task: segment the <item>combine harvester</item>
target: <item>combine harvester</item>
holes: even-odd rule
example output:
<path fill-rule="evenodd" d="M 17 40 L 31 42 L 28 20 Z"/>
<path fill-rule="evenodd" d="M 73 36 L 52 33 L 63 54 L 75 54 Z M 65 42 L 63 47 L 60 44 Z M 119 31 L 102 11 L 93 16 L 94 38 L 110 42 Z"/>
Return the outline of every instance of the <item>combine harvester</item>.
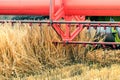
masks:
<path fill-rule="evenodd" d="M 87 45 L 85 44 L 95 45 L 93 46 L 102 45 L 104 48 L 106 44 L 107 45 L 112 45 L 115 49 L 116 45 L 120 45 L 119 41 L 119 33 L 118 35 L 116 40 L 115 41 L 117 42 L 92 42 L 78 41 L 74 41 L 75 38 L 86 26 L 89 31 L 90 27 L 94 27 L 96 29 L 101 32 L 104 31 L 109 28 L 112 29 L 116 30 L 118 34 L 119 32 L 120 32 L 118 27 L 120 27 L 120 22 L 108 21 L 85 21 L 86 16 L 120 16 L 120 0 L 0 0 L 0 15 L 31 15 L 48 16 L 50 17 L 49 21 L 42 21 L 22 20 L 19 22 L 23 23 L 36 23 L 40 24 L 45 23 L 51 24 L 52 27 L 61 38 L 61 42 L 55 42 L 53 43 L 66 44 L 80 44 Z M 71 25 L 72 25 L 75 24 L 76 28 L 75 30 L 71 32 Z M 60 26 L 62 25 L 60 24 L 65 24 L 65 31 L 62 30 Z M 13 20 L 7 22 L 15 23 L 19 21 Z M 4 23 L 4 20 L 0 20 L 1 23 Z M 102 31 L 98 30 L 102 27 Z M 113 32 L 111 31 L 110 31 L 111 33 Z"/>

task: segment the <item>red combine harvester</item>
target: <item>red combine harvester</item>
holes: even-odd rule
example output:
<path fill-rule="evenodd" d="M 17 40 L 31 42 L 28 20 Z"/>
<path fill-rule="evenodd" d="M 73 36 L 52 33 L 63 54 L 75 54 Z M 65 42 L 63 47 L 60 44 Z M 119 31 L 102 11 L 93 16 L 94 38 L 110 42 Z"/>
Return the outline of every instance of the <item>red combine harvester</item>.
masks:
<path fill-rule="evenodd" d="M 84 29 L 82 28 L 87 27 L 88 30 L 91 27 L 96 27 L 94 28 L 103 27 L 105 30 L 107 26 L 112 27 L 114 27 L 115 30 L 118 27 L 120 27 L 120 22 L 106 21 L 85 21 L 85 17 L 88 16 L 120 16 L 120 0 L 0 0 L 0 15 L 32 15 L 49 16 L 51 20 L 47 21 L 38 21 L 26 20 L 28 21 L 22 20 L 19 22 L 24 23 L 37 23 L 41 24 L 42 23 L 46 23 L 51 24 L 52 27 L 61 38 L 62 39 L 61 42 L 55 42 L 53 43 L 74 44 L 80 44 L 87 45 L 85 44 L 98 45 L 103 45 L 105 48 L 105 45 L 111 45 L 115 48 L 116 45 L 120 45 L 120 43 L 118 42 L 91 42 L 77 41 L 73 41 L 73 39 Z M 76 27 L 76 29 L 72 32 L 71 33 L 70 26 L 72 24 L 77 24 Z M 61 24 L 66 24 L 65 29 L 65 31 L 64 31 L 60 28 Z M 12 23 L 15 23 L 19 21 L 11 20 Z M 61 21 L 60 19 L 64 19 L 64 22 L 63 20 Z M 0 22 L 4 22 L 2 19 Z M 72 20 L 74 19 L 75 21 Z"/>

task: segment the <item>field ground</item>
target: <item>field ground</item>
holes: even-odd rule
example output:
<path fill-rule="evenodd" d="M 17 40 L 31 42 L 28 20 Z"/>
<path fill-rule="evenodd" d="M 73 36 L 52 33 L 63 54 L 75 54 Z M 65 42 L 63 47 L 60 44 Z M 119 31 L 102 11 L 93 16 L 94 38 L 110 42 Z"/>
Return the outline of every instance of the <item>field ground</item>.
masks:
<path fill-rule="evenodd" d="M 86 66 L 82 64 L 78 64 L 69 66 L 59 69 L 51 70 L 42 75 L 36 75 L 23 78 L 22 79 L 18 78 L 14 79 L 15 80 L 119 80 L 120 78 L 120 65 L 115 64 L 111 66 L 107 67 L 97 68 L 96 65 L 88 66 Z"/>
<path fill-rule="evenodd" d="M 94 49 L 93 47 L 88 45 L 85 48 L 81 45 L 75 45 L 77 46 L 72 45 L 68 45 L 62 46 L 64 45 L 58 45 L 56 46 L 52 44 L 52 41 L 59 41 L 60 39 L 57 35 L 53 30 L 52 28 L 46 25 L 42 25 L 40 28 L 38 25 L 34 24 L 30 27 L 29 24 L 23 24 L 17 23 L 13 25 L 10 24 L 12 23 L 6 23 L 4 24 L 0 24 L 0 79 L 3 80 L 120 80 L 120 50 L 114 50 L 109 48 L 105 49 L 101 48 Z M 92 41 L 94 40 L 95 32 L 93 29 L 91 33 L 92 34 L 90 38 L 89 35 L 91 34 L 88 34 L 85 28 L 78 36 L 75 40 L 88 41 Z M 101 37 L 98 41 L 102 41 Z M 64 29 L 64 24 L 63 27 Z"/>

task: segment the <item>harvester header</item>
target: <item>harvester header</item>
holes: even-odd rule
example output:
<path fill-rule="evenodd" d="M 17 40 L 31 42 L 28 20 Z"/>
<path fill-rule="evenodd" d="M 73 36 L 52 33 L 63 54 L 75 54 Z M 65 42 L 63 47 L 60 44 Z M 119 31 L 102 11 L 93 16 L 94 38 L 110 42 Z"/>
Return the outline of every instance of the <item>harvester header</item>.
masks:
<path fill-rule="evenodd" d="M 91 27 L 92 27 L 99 30 L 102 28 L 102 31 L 106 31 L 107 27 L 113 28 L 116 30 L 120 25 L 120 22 L 115 22 L 111 21 L 107 22 L 103 22 L 99 21 L 100 22 L 92 21 L 84 21 L 86 20 L 86 16 L 120 16 L 120 0 L 0 0 L 0 15 L 35 15 L 44 16 L 48 16 L 50 17 L 49 21 L 21 21 L 21 23 L 32 23 L 47 23 L 51 24 L 52 27 L 61 38 L 61 42 L 56 42 L 54 43 L 72 44 L 85 44 L 83 45 L 89 44 L 96 45 L 100 44 L 104 46 L 108 44 L 112 44 L 114 46 L 120 44 L 119 42 L 91 42 L 77 41 L 73 41 L 75 38 L 86 26 L 89 31 L 90 26 Z M 76 28 L 75 30 L 71 32 L 71 24 L 75 24 Z M 60 24 L 66 24 L 65 29 L 65 31 L 62 30 L 60 26 L 62 25 Z M 13 23 L 15 23 L 15 21 L 10 21 Z M 3 22 L 2 19 L 0 22 Z M 61 20 L 62 18 L 62 22 Z M 118 28 L 117 30 L 119 30 Z"/>

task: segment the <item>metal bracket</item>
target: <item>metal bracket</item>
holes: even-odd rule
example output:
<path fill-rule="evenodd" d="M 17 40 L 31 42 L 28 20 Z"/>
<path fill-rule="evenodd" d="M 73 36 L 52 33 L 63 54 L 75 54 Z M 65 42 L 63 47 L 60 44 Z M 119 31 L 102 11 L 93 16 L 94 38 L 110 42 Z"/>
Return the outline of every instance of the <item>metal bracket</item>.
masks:
<path fill-rule="evenodd" d="M 85 19 L 85 17 L 83 16 L 66 16 L 65 14 L 64 3 L 63 5 L 64 1 L 65 0 L 61 0 L 61 6 L 56 12 L 55 9 L 55 0 L 50 0 L 50 23 L 51 23 L 53 28 L 56 32 L 61 38 L 63 41 L 71 41 L 81 32 L 83 28 L 82 25 L 79 25 L 79 27 L 77 27 L 71 34 L 70 29 L 70 25 L 68 24 L 66 24 L 65 29 L 66 27 L 65 33 L 58 25 L 58 24 L 53 23 L 53 19 L 55 21 L 57 21 L 62 18 L 64 18 L 65 21 L 71 21 L 73 18 L 77 21 L 84 21 Z"/>

